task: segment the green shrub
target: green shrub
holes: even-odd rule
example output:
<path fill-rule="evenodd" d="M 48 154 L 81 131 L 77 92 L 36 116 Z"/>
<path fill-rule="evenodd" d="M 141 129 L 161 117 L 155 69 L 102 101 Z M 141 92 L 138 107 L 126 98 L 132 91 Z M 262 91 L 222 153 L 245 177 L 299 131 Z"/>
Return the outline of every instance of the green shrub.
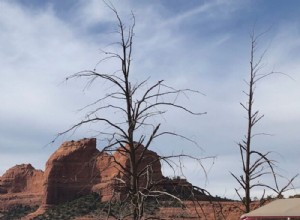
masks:
<path fill-rule="evenodd" d="M 9 220 L 20 219 L 25 216 L 37 210 L 38 206 L 19 205 L 18 205 L 17 205 L 8 210 L 7 212 L 1 214 L 5 215 L 0 218 L 2 220 Z"/>

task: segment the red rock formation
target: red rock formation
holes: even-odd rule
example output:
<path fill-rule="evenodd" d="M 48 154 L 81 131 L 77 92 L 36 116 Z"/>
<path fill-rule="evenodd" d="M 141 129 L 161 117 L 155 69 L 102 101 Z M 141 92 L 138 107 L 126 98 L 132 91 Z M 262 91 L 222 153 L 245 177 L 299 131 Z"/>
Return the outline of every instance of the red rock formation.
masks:
<path fill-rule="evenodd" d="M 22 193 L 26 192 L 42 194 L 42 208 L 45 207 L 69 201 L 81 195 L 86 195 L 92 191 L 97 192 L 102 196 L 102 201 L 107 201 L 111 199 L 122 199 L 126 195 L 127 189 L 124 183 L 129 183 L 129 176 L 126 170 L 130 170 L 130 161 L 128 153 L 129 146 L 118 148 L 113 155 L 103 152 L 99 152 L 96 147 L 96 138 L 91 139 L 84 139 L 77 141 L 64 142 L 52 155 L 47 162 L 45 173 L 36 170 L 30 165 L 18 165 L 8 170 L 0 179 L 0 193 L 7 195 L 11 193 Z M 154 184 L 158 183 L 157 188 L 172 192 L 179 191 L 185 194 L 181 187 L 184 185 L 186 189 L 191 190 L 191 185 L 186 181 L 173 180 L 163 177 L 159 157 L 155 152 L 148 150 L 140 144 L 136 144 L 135 148 L 136 162 L 140 176 L 138 181 L 141 188 L 144 188 L 148 184 Z M 11 198 L 9 197 L 3 197 L 3 201 Z M 28 198 L 25 194 L 21 198 Z"/>
<path fill-rule="evenodd" d="M 129 181 L 128 176 L 121 167 L 122 166 L 129 170 L 129 157 L 120 148 L 112 155 L 105 153 L 100 153 L 96 148 L 96 139 L 82 139 L 84 140 L 67 142 L 63 143 L 53 155 L 49 159 L 46 165 L 45 176 L 43 205 L 53 205 L 74 199 L 80 195 L 84 195 L 92 191 L 100 193 L 102 197 L 102 201 L 106 201 L 110 199 L 115 195 L 117 200 L 126 195 L 126 190 L 119 180 Z M 141 172 L 147 165 L 148 167 L 144 172 L 149 171 L 152 177 L 151 180 L 154 182 L 162 179 L 161 166 L 158 160 L 158 156 L 155 152 L 147 150 L 141 145 L 136 145 L 136 156 L 137 160 L 143 155 L 138 171 Z M 146 183 L 146 175 L 142 174 L 140 180 L 140 184 L 143 188 Z"/>
<path fill-rule="evenodd" d="M 113 161 L 113 157 L 110 155 L 104 152 L 99 155 L 97 159 L 96 166 L 100 173 L 100 175 L 98 183 L 93 186 L 92 191 L 95 192 L 99 193 L 101 196 L 102 201 L 107 201 L 111 199 L 114 191 L 116 187 L 116 182 L 113 181 L 113 178 L 117 176 L 119 172 L 117 168 L 115 168 Z"/>
<path fill-rule="evenodd" d="M 0 211 L 6 210 L 11 207 L 17 204 L 31 205 L 42 204 L 39 210 L 23 219 L 32 219 L 45 211 L 48 206 L 54 205 L 71 200 L 78 196 L 87 194 L 94 190 L 102 196 L 102 201 L 107 201 L 111 199 L 122 199 L 126 194 L 126 187 L 120 182 L 129 182 L 127 173 L 122 167 L 126 169 L 130 168 L 129 157 L 123 148 L 118 148 L 114 154 L 100 153 L 96 148 L 96 139 L 85 139 L 77 141 L 64 142 L 49 159 L 46 164 L 46 169 L 44 174 L 41 170 L 36 170 L 29 164 L 18 165 L 8 170 L 0 179 Z M 136 144 L 135 149 L 137 162 L 142 157 L 141 162 L 138 166 L 138 172 L 142 173 L 139 179 L 139 184 L 142 188 L 149 182 L 149 176 L 152 183 L 158 183 L 157 187 L 167 192 L 176 194 L 176 195 L 185 199 L 192 189 L 192 184 L 181 178 L 171 179 L 163 177 L 159 160 L 159 156 L 153 151 L 147 150 L 141 145 Z M 187 202 L 187 208 L 183 213 L 181 209 L 173 208 L 162 208 L 157 212 L 157 217 L 166 217 L 170 219 L 181 219 L 182 214 L 196 220 L 197 216 L 194 210 L 206 212 L 207 219 L 212 219 L 213 207 L 223 209 L 216 212 L 225 214 L 229 219 L 233 219 L 241 214 L 230 206 L 226 209 L 218 203 L 202 202 L 196 209 Z M 196 194 L 193 190 L 194 195 L 201 200 L 205 200 L 200 191 Z M 190 213 L 185 213 L 187 209 Z M 127 145 L 125 149 L 130 148 Z M 95 219 L 99 219 L 98 215 Z"/>
<path fill-rule="evenodd" d="M 147 176 L 146 174 L 150 175 L 149 178 L 150 176 L 152 182 L 156 182 L 162 180 L 163 176 L 161 170 L 161 165 L 160 163 L 158 154 L 156 152 L 146 149 L 143 145 L 139 144 L 137 144 L 135 148 L 136 160 L 140 160 L 140 164 L 137 164 L 138 168 L 138 173 L 141 173 L 140 180 L 140 186 L 143 187 L 147 184 Z M 123 148 L 119 148 L 114 155 L 115 160 L 122 164 L 124 166 L 128 169 L 129 169 L 129 156 L 121 149 Z M 127 149 L 129 149 L 129 146 L 126 146 Z"/>
<path fill-rule="evenodd" d="M 115 199 L 120 199 L 126 196 L 126 189 L 121 181 L 125 181 L 128 185 L 129 181 L 129 176 L 125 169 L 130 170 L 129 156 L 127 152 L 120 147 L 113 155 L 109 155 L 105 153 L 101 154 L 97 159 L 97 166 L 100 172 L 100 179 L 99 183 L 93 187 L 93 191 L 98 192 L 102 197 L 102 201 L 108 201 L 114 196 Z M 161 170 L 161 166 L 158 155 L 154 152 L 146 149 L 141 145 L 136 145 L 135 151 L 136 155 L 136 162 L 142 157 L 142 158 L 138 167 L 138 173 L 141 173 L 139 180 L 140 187 L 145 187 L 147 183 L 147 177 L 153 183 L 154 183 L 163 179 L 163 176 Z M 126 145 L 126 149 L 130 148 Z"/>
<path fill-rule="evenodd" d="M 99 152 L 96 148 L 96 138 L 84 139 L 77 141 L 64 142 L 53 155 L 49 159 L 46 164 L 44 188 L 44 195 L 42 205 L 54 205 L 71 200 L 81 195 L 84 195 L 90 193 L 91 188 L 99 179 L 99 173 L 96 168 L 95 162 Z"/>
<path fill-rule="evenodd" d="M 0 178 L 0 194 L 13 193 L 27 192 L 28 193 L 41 193 L 42 191 L 43 175 L 43 171 L 39 170 L 37 170 L 30 164 L 20 164 L 22 165 L 17 165 L 13 167 L 6 171 L 4 175 Z"/>
<path fill-rule="evenodd" d="M 43 179 L 43 171 L 34 169 L 31 164 L 20 164 L 22 165 L 17 165 L 13 167 L 6 171 L 2 177 L 0 177 L 0 211 L 4 211 L 16 205 L 37 205 L 41 204 L 42 191 Z"/>

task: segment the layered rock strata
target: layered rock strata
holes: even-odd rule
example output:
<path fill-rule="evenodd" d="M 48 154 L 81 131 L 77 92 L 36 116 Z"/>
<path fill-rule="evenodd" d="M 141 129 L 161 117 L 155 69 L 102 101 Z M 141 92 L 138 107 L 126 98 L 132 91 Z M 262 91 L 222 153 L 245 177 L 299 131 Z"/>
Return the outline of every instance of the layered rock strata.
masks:
<path fill-rule="evenodd" d="M 17 165 L 13 167 L 6 171 L 2 177 L 0 177 L 0 194 L 19 193 L 23 192 L 23 193 L 27 192 L 28 193 L 42 193 L 43 177 L 44 172 L 40 170 L 36 170 L 31 164 L 20 164 L 22 165 Z"/>
<path fill-rule="evenodd" d="M 17 165 L 11 168 L 4 173 L 0 178 L 0 211 L 4 211 L 9 209 L 17 205 L 37 205 L 41 204 L 42 197 L 43 191 L 43 182 L 44 180 L 43 175 L 43 171 L 37 170 L 30 164 L 20 164 L 22 165 Z"/>

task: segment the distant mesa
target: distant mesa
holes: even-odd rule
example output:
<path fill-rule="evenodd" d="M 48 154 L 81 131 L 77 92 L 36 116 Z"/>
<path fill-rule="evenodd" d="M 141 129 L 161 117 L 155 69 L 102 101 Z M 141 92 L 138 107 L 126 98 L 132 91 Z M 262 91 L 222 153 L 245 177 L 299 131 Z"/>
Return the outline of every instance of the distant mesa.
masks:
<path fill-rule="evenodd" d="M 44 171 L 34 169 L 31 164 L 20 164 L 22 165 L 17 165 L 13 167 L 6 171 L 0 179 L 0 211 L 4 211 L 16 205 L 37 205 L 41 204 L 42 198 L 43 187 L 44 177 Z"/>
<path fill-rule="evenodd" d="M 0 194 L 13 193 L 27 192 L 34 193 L 40 192 L 42 190 L 43 178 L 43 171 L 34 169 L 31 164 L 20 164 L 22 165 L 17 165 L 13 167 L 6 171 L 2 177 L 0 179 Z"/>

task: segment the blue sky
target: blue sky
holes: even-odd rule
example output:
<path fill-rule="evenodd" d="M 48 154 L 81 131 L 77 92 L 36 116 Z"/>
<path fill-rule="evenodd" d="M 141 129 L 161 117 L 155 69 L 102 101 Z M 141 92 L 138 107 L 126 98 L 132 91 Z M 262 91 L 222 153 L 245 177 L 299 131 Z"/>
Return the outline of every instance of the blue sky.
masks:
<path fill-rule="evenodd" d="M 263 72 L 274 70 L 289 74 L 293 79 L 282 76 L 272 76 L 259 84 L 256 91 L 255 107 L 266 115 L 257 128 L 256 132 L 266 132 L 273 135 L 256 138 L 255 145 L 259 150 L 274 151 L 274 158 L 279 162 L 280 172 L 288 177 L 300 172 L 297 166 L 300 153 L 299 143 L 300 117 L 300 18 L 300 1 L 239 1 L 235 0 L 187 1 L 180 0 L 124 1 L 112 1 L 125 22 L 130 22 L 130 10 L 134 12 L 136 19 L 135 39 L 132 75 L 134 80 L 142 80 L 151 75 L 151 83 L 164 78 L 169 85 L 181 88 L 192 88 L 202 91 L 206 96 L 192 96 L 183 102 L 193 109 L 200 111 L 208 111 L 207 115 L 196 118 L 172 111 L 162 120 L 164 128 L 181 133 L 196 140 L 204 151 L 189 146 L 187 143 L 171 139 L 162 139 L 156 142 L 152 149 L 162 154 L 183 150 L 194 155 L 202 156 L 217 155 L 213 166 L 209 163 L 208 181 L 205 181 L 200 169 L 188 160 L 186 164 L 186 177 L 195 184 L 206 188 L 214 194 L 237 199 L 233 190 L 237 185 L 230 175 L 229 170 L 239 174 L 240 160 L 236 143 L 243 138 L 246 126 L 245 113 L 239 103 L 247 100 L 242 91 L 246 89 L 245 80 L 249 71 L 250 33 L 254 28 L 257 33 L 269 30 L 260 41 L 259 48 L 268 50 L 264 60 L 265 66 Z M 92 69 L 101 57 L 100 49 L 115 49 L 110 44 L 117 39 L 113 32 L 116 27 L 116 20 L 112 13 L 100 0 L 55 1 L 23 0 L 0 0 L 0 63 L 1 67 L 0 96 L 0 174 L 10 167 L 22 163 L 32 163 L 36 168 L 43 169 L 47 159 L 64 140 L 77 139 L 91 136 L 89 129 L 82 129 L 72 136 L 67 136 L 50 146 L 46 146 L 55 135 L 81 119 L 84 113 L 76 111 L 96 98 L 95 94 L 103 93 L 103 87 L 82 92 L 83 82 L 63 83 L 64 77 L 81 70 Z M 102 67 L 106 72 L 115 69 L 114 64 Z M 300 180 L 296 180 L 295 186 L 300 188 Z M 168 168 L 164 168 L 165 175 L 169 174 Z M 298 189 L 290 193 L 300 193 Z"/>

